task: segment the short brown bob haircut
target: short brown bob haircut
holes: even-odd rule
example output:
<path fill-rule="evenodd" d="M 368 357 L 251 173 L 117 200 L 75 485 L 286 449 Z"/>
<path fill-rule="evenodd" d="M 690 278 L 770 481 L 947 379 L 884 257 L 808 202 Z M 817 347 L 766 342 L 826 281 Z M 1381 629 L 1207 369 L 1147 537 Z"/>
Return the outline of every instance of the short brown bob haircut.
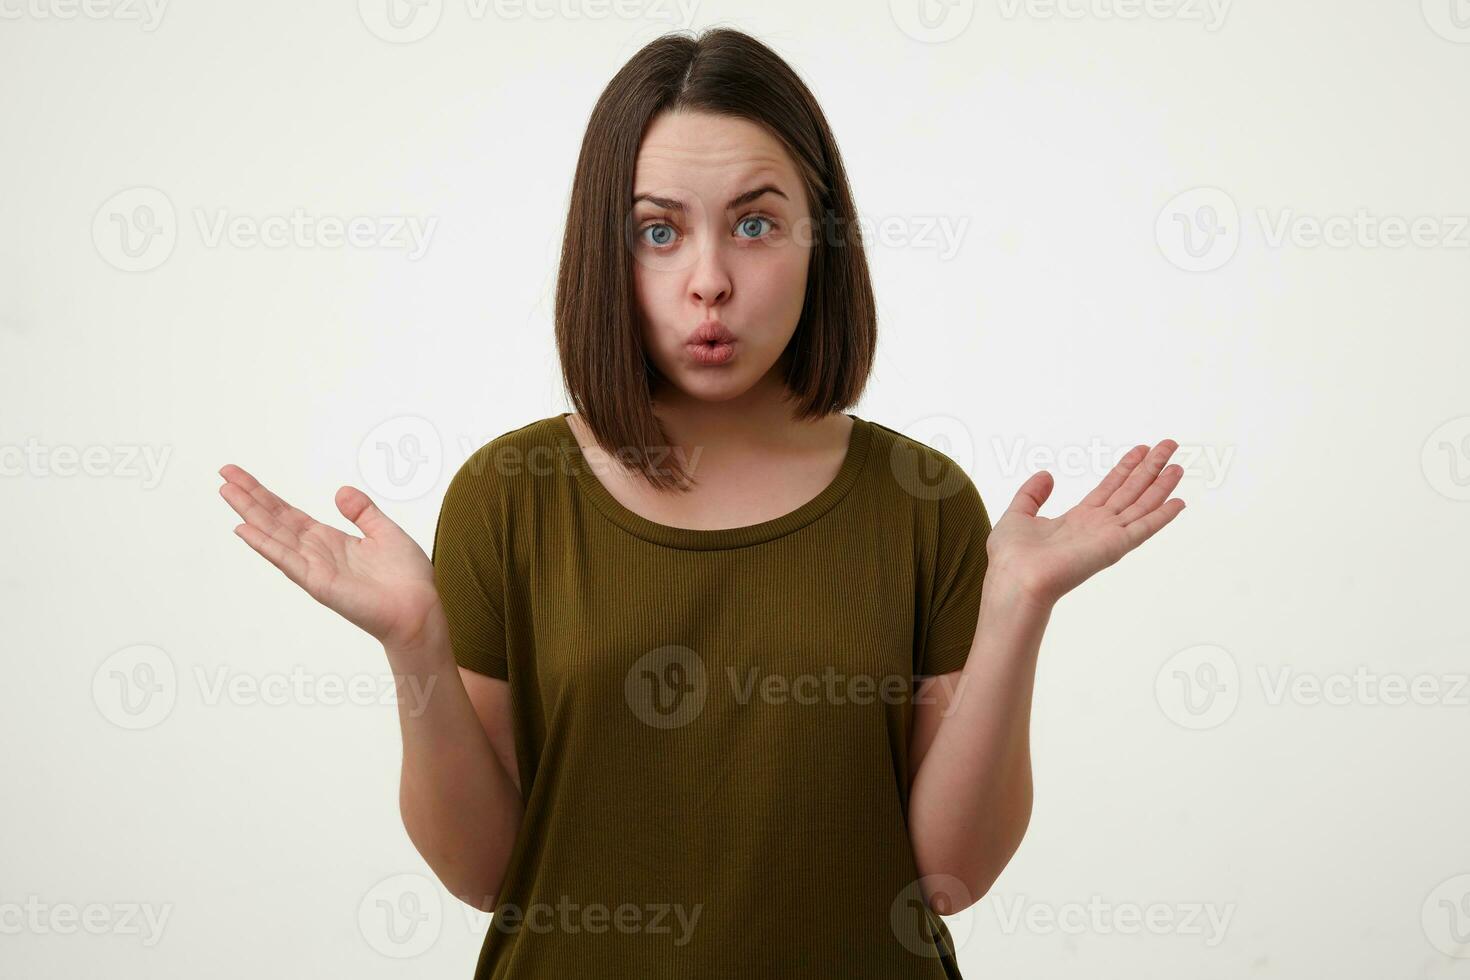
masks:
<path fill-rule="evenodd" d="M 715 27 L 694 37 L 684 31 L 661 35 L 638 51 L 607 84 L 591 112 L 576 166 L 556 286 L 555 333 L 565 386 L 576 409 L 603 449 L 659 489 L 687 489 L 692 476 L 669 455 L 653 449 L 670 445 L 653 411 L 652 394 L 663 380 L 643 347 L 634 286 L 634 235 L 630 232 L 636 158 L 647 126 L 662 111 L 695 111 L 744 118 L 766 127 L 784 146 L 801 174 L 811 211 L 812 246 L 803 309 L 792 340 L 778 361 L 794 403 L 793 419 L 818 419 L 856 403 L 873 364 L 877 336 L 875 303 L 850 188 L 832 132 L 812 93 L 786 62 L 767 46 L 738 30 Z"/>

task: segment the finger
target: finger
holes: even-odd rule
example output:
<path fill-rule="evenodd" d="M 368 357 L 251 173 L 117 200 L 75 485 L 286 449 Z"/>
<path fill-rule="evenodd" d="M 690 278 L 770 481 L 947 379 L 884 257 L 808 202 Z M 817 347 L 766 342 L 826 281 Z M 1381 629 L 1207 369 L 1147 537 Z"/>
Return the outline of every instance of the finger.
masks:
<path fill-rule="evenodd" d="M 1145 445 L 1138 445 L 1129 450 L 1108 473 L 1097 487 L 1081 500 L 1081 505 L 1092 506 L 1102 506 L 1146 455 L 1149 448 Z"/>
<path fill-rule="evenodd" d="M 283 525 L 299 536 L 316 522 L 309 515 L 290 505 L 263 485 L 247 471 L 233 464 L 226 464 L 218 473 L 229 482 L 240 487 L 253 497 Z"/>
<path fill-rule="evenodd" d="M 1185 502 L 1179 498 L 1172 498 L 1159 507 L 1126 525 L 1123 529 L 1126 535 L 1130 551 L 1143 543 L 1185 509 Z"/>
<path fill-rule="evenodd" d="M 362 530 L 367 537 L 380 538 L 395 533 L 403 533 L 397 524 L 383 514 L 366 494 L 355 487 L 343 486 L 337 493 L 335 500 L 340 512 L 355 525 Z"/>
<path fill-rule="evenodd" d="M 1183 467 L 1175 463 L 1165 467 L 1140 498 L 1117 515 L 1119 520 L 1125 525 L 1154 510 L 1164 501 L 1178 484 L 1184 473 Z"/>
<path fill-rule="evenodd" d="M 1054 486 L 1054 482 L 1049 471 L 1041 470 L 1034 474 L 1021 485 L 1006 512 L 1014 512 L 1034 517 L 1041 506 L 1049 496 Z"/>
<path fill-rule="evenodd" d="M 1164 439 L 1151 450 L 1117 490 L 1109 497 L 1104 506 L 1117 514 L 1132 504 L 1156 478 L 1172 454 L 1179 446 L 1173 439 Z"/>
<path fill-rule="evenodd" d="M 307 563 L 301 555 L 252 525 L 240 523 L 234 530 L 236 534 L 258 553 L 267 559 L 293 582 L 304 589 Z"/>
<path fill-rule="evenodd" d="M 247 523 L 285 546 L 295 549 L 299 544 L 299 537 L 276 518 L 275 514 L 261 504 L 258 499 L 241 488 L 237 483 L 226 483 L 219 488 L 220 494 L 237 514 L 245 519 Z"/>

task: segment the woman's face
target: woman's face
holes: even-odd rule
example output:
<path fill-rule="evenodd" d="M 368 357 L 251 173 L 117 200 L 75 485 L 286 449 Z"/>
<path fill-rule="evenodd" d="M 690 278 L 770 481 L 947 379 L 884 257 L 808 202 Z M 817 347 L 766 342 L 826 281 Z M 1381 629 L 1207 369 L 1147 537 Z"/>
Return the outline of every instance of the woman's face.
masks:
<path fill-rule="evenodd" d="M 630 233 L 634 257 L 635 288 L 645 349 L 661 375 L 681 393 L 701 400 L 725 401 L 747 393 L 772 370 L 793 335 L 802 310 L 812 241 L 811 222 L 804 186 L 784 147 L 760 125 L 744 119 L 693 112 L 661 113 L 645 132 L 636 163 Z M 695 331 L 712 320 L 725 329 L 728 342 L 697 337 Z"/>

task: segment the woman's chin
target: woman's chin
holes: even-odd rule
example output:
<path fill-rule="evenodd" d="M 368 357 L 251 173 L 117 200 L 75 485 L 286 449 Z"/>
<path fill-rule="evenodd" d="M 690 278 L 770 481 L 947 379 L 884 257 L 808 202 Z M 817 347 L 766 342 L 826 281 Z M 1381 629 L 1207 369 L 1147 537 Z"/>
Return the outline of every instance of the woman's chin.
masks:
<path fill-rule="evenodd" d="M 697 368 L 682 368 L 673 375 L 675 387 L 681 397 L 708 402 L 721 402 L 736 399 L 749 392 L 757 379 L 750 377 L 743 371 L 718 372 Z"/>

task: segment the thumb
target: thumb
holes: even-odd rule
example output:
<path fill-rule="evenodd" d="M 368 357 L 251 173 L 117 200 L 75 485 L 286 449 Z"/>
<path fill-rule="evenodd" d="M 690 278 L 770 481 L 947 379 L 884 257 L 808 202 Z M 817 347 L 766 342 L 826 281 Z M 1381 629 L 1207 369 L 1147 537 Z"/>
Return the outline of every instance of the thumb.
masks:
<path fill-rule="evenodd" d="M 1041 470 L 1032 475 L 1021 485 L 1007 510 L 1007 514 L 1014 512 L 1030 517 L 1035 517 L 1040 507 L 1048 498 L 1054 486 L 1054 481 L 1049 471 Z"/>
<path fill-rule="evenodd" d="M 340 512 L 370 538 L 379 538 L 399 530 L 398 525 L 381 512 L 368 496 L 360 490 L 351 486 L 342 486 L 335 495 L 335 502 Z"/>

